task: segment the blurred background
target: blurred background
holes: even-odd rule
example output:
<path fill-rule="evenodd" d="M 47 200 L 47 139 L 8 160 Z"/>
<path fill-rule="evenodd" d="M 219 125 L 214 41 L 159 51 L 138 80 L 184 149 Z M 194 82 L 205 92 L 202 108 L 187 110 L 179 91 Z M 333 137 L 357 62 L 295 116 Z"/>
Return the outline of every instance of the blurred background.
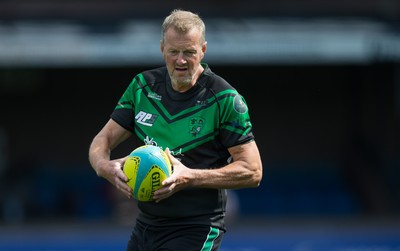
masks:
<path fill-rule="evenodd" d="M 347 250 L 400 250 L 400 2 L 396 0 L 367 0 L 361 1 L 269 0 L 186 2 L 182 1 L 74 0 L 0 0 L 0 250 L 123 250 L 136 214 L 135 202 L 126 200 L 108 183 L 97 177 L 88 162 L 88 147 L 95 134 L 103 127 L 122 93 L 135 75 L 143 70 L 163 65 L 159 44 L 162 20 L 173 8 L 183 8 L 199 13 L 207 25 L 208 50 L 204 60 L 212 70 L 230 82 L 247 100 L 264 166 L 264 178 L 259 188 L 230 191 L 228 223 L 232 229 L 222 250 L 272 250 L 276 251 Z M 122 157 L 135 148 L 134 142 L 126 142 L 113 153 L 113 157 Z"/>

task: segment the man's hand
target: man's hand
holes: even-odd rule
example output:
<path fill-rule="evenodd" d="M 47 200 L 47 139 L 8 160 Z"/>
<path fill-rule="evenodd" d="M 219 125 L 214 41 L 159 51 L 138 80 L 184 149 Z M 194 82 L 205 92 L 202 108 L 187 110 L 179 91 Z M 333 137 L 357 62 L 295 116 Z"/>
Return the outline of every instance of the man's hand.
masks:
<path fill-rule="evenodd" d="M 170 177 L 169 177 L 162 182 L 162 187 L 154 192 L 153 199 L 158 202 L 171 196 L 175 193 L 189 186 L 189 183 L 191 175 L 191 169 L 182 164 L 179 160 L 172 156 L 170 150 L 167 148 L 165 151 L 170 161 L 173 168 L 173 172 Z"/>
<path fill-rule="evenodd" d="M 126 196 L 129 198 L 132 198 L 132 190 L 126 183 L 128 180 L 127 176 L 124 173 L 122 169 L 124 164 L 127 157 L 122 158 L 108 161 L 103 161 L 99 167 L 98 170 L 102 170 L 97 174 L 100 176 L 106 179 L 112 184 Z"/>

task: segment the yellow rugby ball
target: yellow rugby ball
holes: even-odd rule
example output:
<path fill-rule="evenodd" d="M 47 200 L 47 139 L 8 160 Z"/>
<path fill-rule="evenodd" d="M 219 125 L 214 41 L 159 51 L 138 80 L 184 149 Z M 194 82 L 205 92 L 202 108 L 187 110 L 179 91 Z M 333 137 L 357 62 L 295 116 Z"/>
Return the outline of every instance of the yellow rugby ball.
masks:
<path fill-rule="evenodd" d="M 164 151 L 159 147 L 151 145 L 144 145 L 133 150 L 128 157 L 123 166 L 123 170 L 128 179 L 127 183 L 133 190 L 133 198 L 144 202 L 153 201 L 153 193 L 161 187 L 161 182 L 172 174 L 172 168 L 168 157 Z"/>

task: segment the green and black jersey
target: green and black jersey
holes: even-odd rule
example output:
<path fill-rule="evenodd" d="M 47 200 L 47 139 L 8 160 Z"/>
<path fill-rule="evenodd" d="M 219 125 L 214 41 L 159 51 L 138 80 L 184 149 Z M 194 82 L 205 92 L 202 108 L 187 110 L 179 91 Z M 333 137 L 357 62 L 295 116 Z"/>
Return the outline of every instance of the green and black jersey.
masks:
<path fill-rule="evenodd" d="M 183 94 L 173 90 L 166 67 L 149 70 L 136 75 L 120 99 L 111 117 L 115 121 L 123 127 L 132 132 L 145 144 L 151 144 L 156 145 L 164 149 L 168 147 L 176 158 L 189 168 L 207 169 L 218 168 L 230 162 L 230 155 L 227 148 L 253 140 L 252 128 L 246 103 L 242 96 L 228 83 L 224 79 L 212 72 L 207 65 L 203 63 L 204 70 L 195 86 Z M 176 224 L 187 223 L 212 225 L 216 227 L 224 228 L 223 217 L 225 213 L 226 201 L 226 191 L 222 189 L 188 189 L 178 192 L 169 198 L 158 203 L 152 202 L 139 202 L 140 214 L 139 219 L 150 224 Z"/>

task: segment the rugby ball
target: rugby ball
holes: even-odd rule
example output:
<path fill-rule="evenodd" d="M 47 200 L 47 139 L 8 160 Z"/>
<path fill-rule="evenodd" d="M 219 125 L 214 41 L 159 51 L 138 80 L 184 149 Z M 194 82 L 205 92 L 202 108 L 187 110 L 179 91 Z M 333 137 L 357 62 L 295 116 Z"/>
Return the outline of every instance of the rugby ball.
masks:
<path fill-rule="evenodd" d="M 172 171 L 171 164 L 168 157 L 164 151 L 159 147 L 151 145 L 145 145 L 140 147 L 139 147 L 132 151 L 124 163 L 123 170 L 128 179 L 127 183 L 133 190 L 132 194 L 134 199 L 145 202 L 153 201 L 153 193 L 161 187 L 161 182 L 171 175 Z"/>

